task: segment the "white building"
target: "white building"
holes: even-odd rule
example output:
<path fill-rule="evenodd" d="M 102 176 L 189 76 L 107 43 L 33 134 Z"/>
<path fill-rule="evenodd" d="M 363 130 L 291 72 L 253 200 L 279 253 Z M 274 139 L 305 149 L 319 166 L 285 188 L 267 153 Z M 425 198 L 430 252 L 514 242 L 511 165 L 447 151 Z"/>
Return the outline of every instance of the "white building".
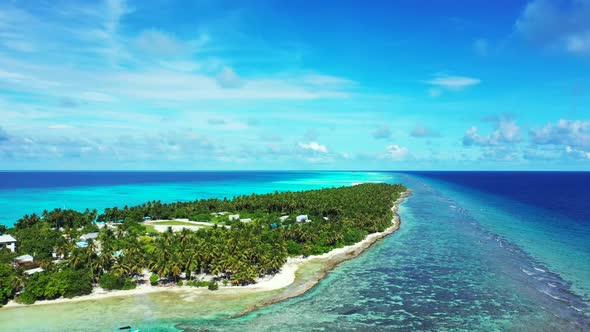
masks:
<path fill-rule="evenodd" d="M 296 220 L 298 223 L 307 222 L 309 221 L 308 216 L 309 215 L 298 215 L 296 218 Z"/>
<path fill-rule="evenodd" d="M 16 248 L 16 244 L 17 240 L 9 234 L 3 234 L 1 235 L 0 236 L 0 249 L 4 248 L 8 248 L 11 252 L 15 252 Z"/>
<path fill-rule="evenodd" d="M 34 260 L 32 256 L 27 254 L 28 255 L 22 255 L 15 258 L 15 260 L 18 264 L 19 263 L 33 262 L 33 260 Z"/>
<path fill-rule="evenodd" d="M 38 272 L 41 272 L 46 271 L 44 269 L 39 267 L 40 268 L 29 269 L 31 270 L 25 270 L 24 273 L 28 275 L 31 275 Z"/>
<path fill-rule="evenodd" d="M 228 216 L 229 220 L 229 221 L 238 220 L 240 219 L 240 215 L 238 214 L 232 214 L 234 215 L 230 215 Z"/>
<path fill-rule="evenodd" d="M 289 217 L 288 215 L 284 216 L 279 217 L 280 221 L 282 222 L 286 221 Z"/>
<path fill-rule="evenodd" d="M 97 239 L 98 237 L 98 233 L 96 232 L 92 232 L 94 233 L 89 233 L 85 234 L 80 237 L 81 240 L 86 241 L 92 239 Z"/>
<path fill-rule="evenodd" d="M 239 220 L 241 221 L 240 222 L 248 223 L 253 221 L 252 220 L 251 218 L 250 218 L 244 218 Z"/>

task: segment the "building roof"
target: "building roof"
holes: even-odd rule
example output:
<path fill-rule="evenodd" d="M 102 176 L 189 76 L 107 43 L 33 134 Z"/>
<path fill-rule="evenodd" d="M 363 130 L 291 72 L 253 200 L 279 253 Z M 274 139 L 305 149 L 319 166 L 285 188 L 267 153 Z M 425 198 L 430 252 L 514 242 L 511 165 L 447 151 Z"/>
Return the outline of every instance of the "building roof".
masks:
<path fill-rule="evenodd" d="M 22 255 L 15 258 L 15 262 L 16 261 L 20 263 L 25 262 L 32 262 L 34 260 L 32 256 L 27 254 L 28 255 Z"/>
<path fill-rule="evenodd" d="M 44 269 L 39 267 L 40 268 L 29 269 L 31 270 L 25 270 L 24 273 L 28 274 L 26 275 L 31 275 L 38 272 L 41 272 L 46 271 Z"/>
<path fill-rule="evenodd" d="M 80 237 L 83 240 L 94 239 L 98 238 L 98 233 L 96 232 L 92 232 L 94 233 L 89 233 L 85 234 Z"/>
<path fill-rule="evenodd" d="M 3 234 L 1 235 L 0 236 L 0 243 L 8 243 L 17 242 L 17 240 L 9 234 Z"/>

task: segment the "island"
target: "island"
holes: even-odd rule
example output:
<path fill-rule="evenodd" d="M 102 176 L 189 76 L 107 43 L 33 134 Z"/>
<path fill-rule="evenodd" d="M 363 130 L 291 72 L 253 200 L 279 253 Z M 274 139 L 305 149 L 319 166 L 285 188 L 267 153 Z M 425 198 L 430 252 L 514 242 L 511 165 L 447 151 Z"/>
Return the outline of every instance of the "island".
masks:
<path fill-rule="evenodd" d="M 286 283 L 277 281 L 277 276 L 293 273 L 297 263 L 309 257 L 332 254 L 346 254 L 341 260 L 352 258 L 378 239 L 398 229 L 397 205 L 409 191 L 401 184 L 365 183 L 352 186 L 295 192 L 278 192 L 235 197 L 231 199 L 203 199 L 189 202 L 163 203 L 155 200 L 141 205 L 109 208 L 100 214 L 95 210 L 79 211 L 60 209 L 25 216 L 18 220 L 12 228 L 2 228 L 2 238 L 9 242 L 0 249 L 0 305 L 27 305 L 40 301 L 48 303 L 70 298 L 80 298 L 101 292 L 115 291 L 133 293 L 132 289 L 151 291 L 168 287 L 205 287 L 211 291 L 228 287 L 247 288 L 266 283 L 262 290 L 284 287 Z M 274 302 L 284 299 L 284 295 L 266 301 Z"/>

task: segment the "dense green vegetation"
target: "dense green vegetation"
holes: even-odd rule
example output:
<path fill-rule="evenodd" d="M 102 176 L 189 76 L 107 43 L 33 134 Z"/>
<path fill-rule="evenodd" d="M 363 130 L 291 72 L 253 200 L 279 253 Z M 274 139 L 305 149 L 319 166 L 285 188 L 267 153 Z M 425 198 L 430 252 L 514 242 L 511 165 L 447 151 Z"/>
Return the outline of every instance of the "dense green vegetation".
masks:
<path fill-rule="evenodd" d="M 108 289 L 128 289 L 136 286 L 132 278 L 141 279 L 148 278 L 152 284 L 174 282 L 185 279 L 188 286 L 206 286 L 212 290 L 218 289 L 218 280 L 224 284 L 243 285 L 253 283 L 259 277 L 278 272 L 289 256 L 321 254 L 333 249 L 358 242 L 370 233 L 382 231 L 391 225 L 392 213 L 390 209 L 393 201 L 406 189 L 400 185 L 378 184 L 364 184 L 356 186 L 306 191 L 243 196 L 229 200 L 210 199 L 166 204 L 156 201 L 132 207 L 106 209 L 99 217 L 96 211 L 79 212 L 59 209 L 39 215 L 26 215 L 7 231 L 18 239 L 17 254 L 30 254 L 36 259 L 32 265 L 16 266 L 12 263 L 15 255 L 4 250 L 0 250 L 0 304 L 13 297 L 24 303 L 31 303 L 38 299 L 49 299 L 88 294 L 96 284 Z M 230 222 L 231 228 L 213 227 L 192 231 L 185 229 L 176 233 L 170 231 L 163 233 L 146 232 L 146 228 L 142 222 L 146 215 L 154 219 L 186 218 L 202 221 L 224 218 L 212 214 L 221 211 L 236 213 L 254 219 L 252 223 Z M 81 234 L 98 231 L 94 219 L 117 222 L 117 229 L 102 228 L 96 241 L 88 241 L 88 246 L 79 248 L 75 245 Z M 46 271 L 27 276 L 23 274 L 24 268 L 43 267 Z M 312 221 L 305 223 L 296 223 L 295 216 L 306 213 Z M 213 282 L 198 279 L 205 274 L 214 276 Z M 282 215 L 290 215 L 283 223 L 278 219 Z M 143 275 L 146 268 L 152 275 Z"/>

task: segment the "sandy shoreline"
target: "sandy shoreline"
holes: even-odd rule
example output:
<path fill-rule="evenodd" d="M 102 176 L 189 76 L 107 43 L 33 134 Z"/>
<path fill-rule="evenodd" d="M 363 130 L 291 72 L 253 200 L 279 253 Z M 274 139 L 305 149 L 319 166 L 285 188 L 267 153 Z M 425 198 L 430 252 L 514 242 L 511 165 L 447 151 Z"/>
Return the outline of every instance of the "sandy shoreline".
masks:
<path fill-rule="evenodd" d="M 399 229 L 400 225 L 400 219 L 397 213 L 399 206 L 410 194 L 409 190 L 402 194 L 398 200 L 394 202 L 392 209 L 394 216 L 392 220 L 392 226 L 381 232 L 369 234 L 366 238 L 356 244 L 335 249 L 325 254 L 305 257 L 289 257 L 279 273 L 258 280 L 255 284 L 244 286 L 227 286 L 219 285 L 219 289 L 214 293 L 239 294 L 245 294 L 259 292 L 272 291 L 288 287 L 295 282 L 297 270 L 303 265 L 311 261 L 322 261 L 326 264 L 313 278 L 304 282 L 304 283 L 275 296 L 268 298 L 241 312 L 238 316 L 267 305 L 301 295 L 314 286 L 324 277 L 327 272 L 343 261 L 356 257 L 376 242 Z M 3 308 L 27 307 L 32 306 L 98 300 L 108 298 L 126 296 L 134 296 L 160 292 L 182 292 L 192 294 L 207 294 L 212 292 L 205 288 L 199 288 L 187 286 L 153 286 L 145 284 L 131 290 L 117 290 L 107 291 L 96 287 L 91 294 L 70 298 L 62 298 L 51 300 L 40 300 L 31 305 L 20 304 L 11 299 Z"/>
<path fill-rule="evenodd" d="M 412 194 L 409 188 L 406 192 L 402 193 L 399 199 L 395 201 L 391 210 L 395 213 L 392 220 L 392 226 L 381 232 L 369 234 L 364 240 L 353 245 L 335 249 L 325 254 L 303 258 L 288 258 L 293 262 L 287 262 L 285 266 L 291 264 L 295 266 L 291 276 L 292 280 L 286 287 L 292 284 L 295 280 L 295 273 L 300 266 L 308 262 L 315 260 L 319 260 L 323 261 L 323 266 L 313 277 L 277 295 L 267 298 L 240 312 L 232 317 L 233 318 L 242 316 L 248 313 L 271 304 L 284 301 L 301 295 L 311 289 L 318 284 L 320 280 L 324 278 L 326 274 L 342 262 L 355 258 L 361 254 L 379 240 L 398 230 L 401 224 L 401 220 L 397 212 L 401 203 Z"/>

